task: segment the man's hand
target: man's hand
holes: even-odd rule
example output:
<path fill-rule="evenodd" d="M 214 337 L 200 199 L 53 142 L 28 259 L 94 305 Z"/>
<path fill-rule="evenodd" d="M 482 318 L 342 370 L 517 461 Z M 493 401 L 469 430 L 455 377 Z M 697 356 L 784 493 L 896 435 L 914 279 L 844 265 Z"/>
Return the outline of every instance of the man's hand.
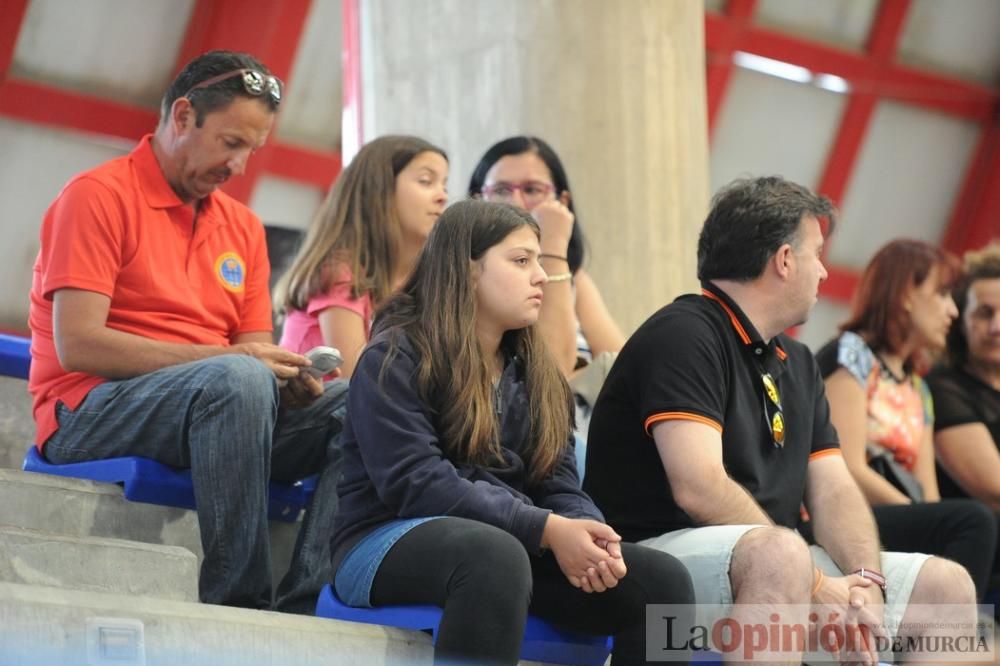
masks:
<path fill-rule="evenodd" d="M 274 374 L 279 381 L 292 379 L 300 375 L 300 369 L 309 365 L 309 361 L 304 356 L 290 351 L 273 344 L 264 342 L 245 342 L 232 345 L 229 349 L 232 353 L 246 354 L 263 362 Z"/>
<path fill-rule="evenodd" d="M 301 372 L 280 387 L 281 406 L 288 409 L 297 409 L 305 407 L 311 404 L 323 394 L 324 389 L 322 381 L 306 372 Z"/>
<path fill-rule="evenodd" d="M 624 575 L 625 568 L 618 545 L 622 538 L 609 526 L 593 520 L 572 519 L 550 514 L 546 522 L 542 538 L 542 546 L 551 549 L 561 570 L 572 585 L 586 592 L 602 592 L 617 585 L 619 578 Z"/>
<path fill-rule="evenodd" d="M 886 636 L 883 624 L 884 610 L 884 600 L 880 588 L 871 581 L 856 574 L 841 577 L 824 577 L 812 600 L 814 611 L 818 616 L 819 625 L 839 624 L 846 638 L 843 652 L 834 655 L 835 659 L 866 664 L 878 664 L 879 658 L 875 637 Z"/>

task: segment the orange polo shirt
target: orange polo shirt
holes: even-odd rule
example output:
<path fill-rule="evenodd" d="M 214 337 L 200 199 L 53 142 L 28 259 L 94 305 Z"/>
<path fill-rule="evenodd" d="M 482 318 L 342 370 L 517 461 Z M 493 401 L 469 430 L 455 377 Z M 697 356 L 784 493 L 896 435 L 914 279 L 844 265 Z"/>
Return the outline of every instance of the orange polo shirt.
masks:
<path fill-rule="evenodd" d="M 60 365 L 53 345 L 52 293 L 65 287 L 106 294 L 111 300 L 107 327 L 160 341 L 225 346 L 241 333 L 272 331 L 268 283 L 269 269 L 263 225 L 251 210 L 219 190 L 202 199 L 195 224 L 193 206 L 182 203 L 167 182 L 153 152 L 150 134 L 130 153 L 71 178 L 44 215 L 30 298 L 29 324 L 32 334 L 29 390 L 32 394 L 39 447 L 57 430 L 56 405 L 58 401 L 75 410 L 90 390 L 105 379 L 79 372 L 67 373 Z"/>

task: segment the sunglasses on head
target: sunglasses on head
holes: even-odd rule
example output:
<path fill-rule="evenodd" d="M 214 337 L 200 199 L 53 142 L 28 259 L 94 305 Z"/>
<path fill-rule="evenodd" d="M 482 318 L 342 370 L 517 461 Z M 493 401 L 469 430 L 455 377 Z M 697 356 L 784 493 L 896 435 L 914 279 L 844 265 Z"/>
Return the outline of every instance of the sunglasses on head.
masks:
<path fill-rule="evenodd" d="M 266 93 L 275 106 L 279 105 L 282 97 L 282 88 L 281 81 L 273 75 L 266 75 L 251 69 L 239 69 L 212 77 L 191 87 L 183 96 L 189 98 L 192 93 L 198 90 L 207 88 L 216 84 L 239 76 L 245 92 L 249 95 L 256 97 L 262 96 Z"/>
<path fill-rule="evenodd" d="M 765 419 L 770 430 L 775 448 L 783 448 L 785 441 L 785 427 L 780 396 L 777 385 L 770 373 L 762 371 L 761 376 L 764 388 Z"/>

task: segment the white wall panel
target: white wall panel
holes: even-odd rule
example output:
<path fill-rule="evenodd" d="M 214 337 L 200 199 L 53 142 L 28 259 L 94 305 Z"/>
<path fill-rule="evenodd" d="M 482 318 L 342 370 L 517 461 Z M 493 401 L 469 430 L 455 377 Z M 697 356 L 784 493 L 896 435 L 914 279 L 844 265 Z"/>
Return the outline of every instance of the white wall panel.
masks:
<path fill-rule="evenodd" d="M 272 224 L 286 227 L 306 229 L 325 194 L 319 189 L 290 180 L 269 176 L 262 176 L 258 182 L 249 205 L 265 224 Z"/>
<path fill-rule="evenodd" d="M 92 140 L 88 137 L 0 119 L 0 144 L 3 148 L 4 159 L 0 161 L 0 201 L 4 202 L 1 230 L 4 240 L 0 264 L 0 327 L 21 330 L 26 326 L 33 263 L 38 251 L 38 236 L 43 214 L 69 178 L 77 173 L 129 151 L 131 146 L 122 143 Z"/>
<path fill-rule="evenodd" d="M 601 289 L 616 321 L 628 332 L 662 304 L 695 286 L 694 253 L 698 221 L 703 219 L 708 194 L 703 9 L 700 0 L 645 0 L 641 2 L 610 2 L 606 0 L 425 0 L 373 0 L 363 3 L 367 10 L 362 40 L 370 46 L 364 94 L 366 138 L 395 132 L 416 134 L 444 147 L 450 156 L 450 189 L 454 198 L 463 196 L 475 163 L 490 144 L 514 134 L 533 133 L 543 137 L 559 151 L 569 173 L 575 206 L 590 244 L 588 270 Z"/>
<path fill-rule="evenodd" d="M 951 212 L 979 133 L 977 124 L 932 112 L 891 102 L 880 102 L 877 107 L 845 194 L 842 223 L 831 240 L 830 260 L 839 265 L 862 269 L 881 246 L 897 237 L 910 237 L 938 244 Z"/>
<path fill-rule="evenodd" d="M 341 53 L 342 35 L 341 0 L 312 0 L 311 8 L 291 73 L 286 99 L 283 104 L 277 134 L 283 139 L 325 149 L 335 149 L 340 147 L 340 124 L 342 108 L 342 60 Z"/>
<path fill-rule="evenodd" d="M 807 345 L 815 352 L 823 345 L 837 335 L 838 326 L 848 319 L 850 311 L 849 305 L 836 302 L 821 297 L 810 314 L 808 321 L 798 329 L 797 339 Z"/>
<path fill-rule="evenodd" d="M 834 138 L 845 101 L 844 96 L 823 90 L 808 84 L 797 83 L 736 67 L 717 123 L 712 144 L 710 182 L 713 192 L 734 178 L 746 176 L 780 175 L 813 188 L 820 177 L 824 159 Z"/>
<path fill-rule="evenodd" d="M 788 32 L 794 32 L 798 37 L 817 39 L 860 50 L 864 46 L 875 12 L 878 0 L 760 0 L 754 17 L 756 22 Z"/>
<path fill-rule="evenodd" d="M 900 42 L 900 59 L 911 64 L 930 67 L 995 86 L 1000 78 L 1000 0 L 915 0 L 911 6 Z"/>
<path fill-rule="evenodd" d="M 99 96 L 156 108 L 163 93 L 174 76 L 173 70 L 194 0 L 87 0 L 83 2 L 67 2 L 63 0 L 33 0 L 29 3 L 14 55 L 13 72 L 16 76 L 37 80 Z"/>

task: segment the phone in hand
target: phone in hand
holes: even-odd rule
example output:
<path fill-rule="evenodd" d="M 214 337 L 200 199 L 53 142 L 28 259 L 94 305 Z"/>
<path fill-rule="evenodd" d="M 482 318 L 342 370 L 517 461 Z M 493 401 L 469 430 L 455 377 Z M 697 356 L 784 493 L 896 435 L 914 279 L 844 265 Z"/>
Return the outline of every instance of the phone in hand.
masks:
<path fill-rule="evenodd" d="M 335 348 L 324 346 L 318 346 L 303 354 L 312 362 L 311 366 L 303 367 L 302 371 L 310 374 L 315 377 L 320 379 L 330 373 L 342 364 L 342 357 L 339 351 Z"/>

